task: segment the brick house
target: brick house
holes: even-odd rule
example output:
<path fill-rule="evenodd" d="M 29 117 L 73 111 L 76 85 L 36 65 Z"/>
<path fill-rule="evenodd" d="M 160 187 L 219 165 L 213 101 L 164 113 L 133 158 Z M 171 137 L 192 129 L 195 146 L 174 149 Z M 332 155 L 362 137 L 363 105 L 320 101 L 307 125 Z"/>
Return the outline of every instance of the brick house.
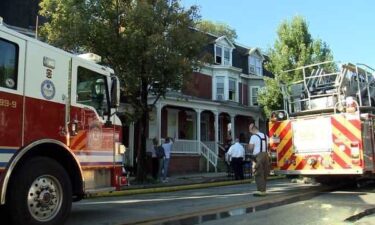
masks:
<path fill-rule="evenodd" d="M 242 143 L 247 143 L 249 139 L 248 126 L 249 121 L 253 120 L 259 125 L 261 130 L 265 130 L 266 125 L 265 118 L 262 117 L 257 100 L 258 91 L 264 84 L 264 76 L 270 76 L 270 73 L 263 68 L 264 56 L 259 48 L 251 48 L 232 42 L 224 36 L 218 37 L 208 34 L 211 40 L 204 50 L 213 57 L 215 63 L 204 66 L 201 70 L 194 72 L 189 83 L 179 92 L 169 92 L 164 99 L 160 99 L 151 113 L 148 128 L 147 152 L 152 148 L 151 139 L 157 137 L 160 141 L 167 137 L 172 137 L 175 141 L 173 147 L 170 165 L 170 173 L 183 173 L 217 169 L 218 163 L 222 160 L 224 153 L 224 142 L 239 136 Z M 133 166 L 136 160 L 136 150 L 137 143 L 133 143 L 138 130 L 136 125 L 130 125 L 124 132 L 125 143 L 128 148 L 127 155 L 128 165 Z M 149 96 L 150 105 L 154 100 L 155 96 Z"/>

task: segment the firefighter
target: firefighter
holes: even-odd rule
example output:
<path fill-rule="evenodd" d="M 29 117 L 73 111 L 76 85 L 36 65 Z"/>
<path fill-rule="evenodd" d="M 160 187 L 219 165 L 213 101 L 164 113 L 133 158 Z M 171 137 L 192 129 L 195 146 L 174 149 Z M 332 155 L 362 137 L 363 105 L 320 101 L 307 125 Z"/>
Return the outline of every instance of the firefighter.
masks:
<path fill-rule="evenodd" d="M 235 180 L 242 180 L 244 179 L 243 166 L 243 161 L 245 158 L 245 151 L 243 147 L 239 142 L 239 138 L 237 138 L 236 137 L 235 142 L 229 149 L 227 153 L 227 155 L 231 160 L 231 165 L 233 169 L 235 178 Z"/>
<path fill-rule="evenodd" d="M 269 157 L 267 152 L 268 142 L 268 136 L 263 133 L 259 131 L 254 122 L 250 122 L 249 127 L 249 131 L 252 135 L 249 142 L 249 148 L 253 153 L 255 160 L 254 173 L 257 190 L 253 195 L 256 196 L 266 196 L 266 185 L 267 177 L 270 171 Z"/>

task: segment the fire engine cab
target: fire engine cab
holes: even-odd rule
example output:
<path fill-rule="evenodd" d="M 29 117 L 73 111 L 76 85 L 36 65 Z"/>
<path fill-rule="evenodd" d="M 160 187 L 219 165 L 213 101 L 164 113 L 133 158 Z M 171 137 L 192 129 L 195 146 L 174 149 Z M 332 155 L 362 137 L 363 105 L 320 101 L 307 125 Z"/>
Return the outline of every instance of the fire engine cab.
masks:
<path fill-rule="evenodd" d="M 14 224 L 23 225 L 63 224 L 70 211 L 72 202 L 82 199 L 87 193 L 102 190 L 113 190 L 128 183 L 122 169 L 122 155 L 125 149 L 121 143 L 122 125 L 115 112 L 119 104 L 119 82 L 112 69 L 95 63 L 100 57 L 93 54 L 76 56 L 16 32 L 0 23 L 0 204 L 4 205 Z"/>
<path fill-rule="evenodd" d="M 274 169 L 276 174 L 297 175 L 301 174 L 315 177 L 320 182 L 327 183 L 337 178 L 342 179 L 369 177 L 375 176 L 375 141 L 374 137 L 375 121 L 375 83 L 374 70 L 369 66 L 362 64 L 323 62 L 287 71 L 284 73 L 299 73 L 304 78 L 297 82 L 281 86 L 284 100 L 284 110 L 273 111 L 269 124 L 270 143 Z"/>

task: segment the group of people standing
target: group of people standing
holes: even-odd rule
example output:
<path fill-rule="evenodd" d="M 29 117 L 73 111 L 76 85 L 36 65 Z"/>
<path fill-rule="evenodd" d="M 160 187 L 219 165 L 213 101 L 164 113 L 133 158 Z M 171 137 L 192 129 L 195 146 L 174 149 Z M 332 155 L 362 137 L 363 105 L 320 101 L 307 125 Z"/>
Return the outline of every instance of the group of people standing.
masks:
<path fill-rule="evenodd" d="M 248 146 L 249 151 L 252 152 L 252 159 L 254 162 L 253 170 L 257 189 L 253 196 L 262 196 L 266 195 L 266 183 L 270 170 L 270 162 L 268 154 L 268 145 L 269 141 L 267 135 L 259 131 L 258 127 L 252 121 L 249 125 L 249 131 L 251 135 Z M 170 159 L 173 142 L 172 138 L 167 137 L 162 145 L 159 145 L 159 140 L 156 138 L 153 139 L 153 148 L 151 149 L 152 155 L 152 175 L 155 180 L 158 180 L 164 183 L 168 181 L 168 170 Z M 238 180 L 244 179 L 243 166 L 245 158 L 245 149 L 239 142 L 239 138 L 235 138 L 235 143 L 231 145 L 226 155 L 227 158 L 230 162 L 234 172 L 235 179 Z"/>
<path fill-rule="evenodd" d="M 155 180 L 163 182 L 163 183 L 168 182 L 168 170 L 170 159 L 173 142 L 172 138 L 167 137 L 162 145 L 159 145 L 159 140 L 156 138 L 153 139 L 153 146 L 151 150 L 152 155 L 152 176 Z"/>
<path fill-rule="evenodd" d="M 269 141 L 267 135 L 259 131 L 258 127 L 252 121 L 249 125 L 249 131 L 251 135 L 248 146 L 249 151 L 252 152 L 252 159 L 254 162 L 253 170 L 254 168 L 254 175 L 257 188 L 257 192 L 254 192 L 254 196 L 262 196 L 266 195 L 266 185 L 267 177 L 270 171 L 270 163 L 267 149 Z M 245 150 L 243 146 L 239 142 L 239 138 L 235 138 L 235 143 L 231 146 L 226 154 L 227 160 L 229 160 L 231 165 L 233 169 L 234 175 L 236 180 L 244 179 L 243 169 L 243 165 L 245 157 Z"/>

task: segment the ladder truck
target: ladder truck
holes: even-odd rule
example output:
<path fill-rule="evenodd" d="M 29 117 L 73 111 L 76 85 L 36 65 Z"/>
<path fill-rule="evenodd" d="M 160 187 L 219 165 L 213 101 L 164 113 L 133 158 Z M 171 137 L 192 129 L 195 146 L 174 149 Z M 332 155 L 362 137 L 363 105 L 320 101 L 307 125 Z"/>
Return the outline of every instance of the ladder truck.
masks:
<path fill-rule="evenodd" d="M 315 177 L 320 183 L 329 183 L 338 179 L 353 179 L 375 177 L 375 140 L 374 136 L 375 122 L 375 76 L 374 69 L 364 64 L 343 63 L 337 64 L 331 61 L 304 66 L 293 70 L 284 71 L 284 73 L 300 73 L 303 79 L 294 83 L 281 85 L 284 104 L 284 109 L 273 111 L 269 123 L 270 148 L 275 174 L 300 175 Z"/>

